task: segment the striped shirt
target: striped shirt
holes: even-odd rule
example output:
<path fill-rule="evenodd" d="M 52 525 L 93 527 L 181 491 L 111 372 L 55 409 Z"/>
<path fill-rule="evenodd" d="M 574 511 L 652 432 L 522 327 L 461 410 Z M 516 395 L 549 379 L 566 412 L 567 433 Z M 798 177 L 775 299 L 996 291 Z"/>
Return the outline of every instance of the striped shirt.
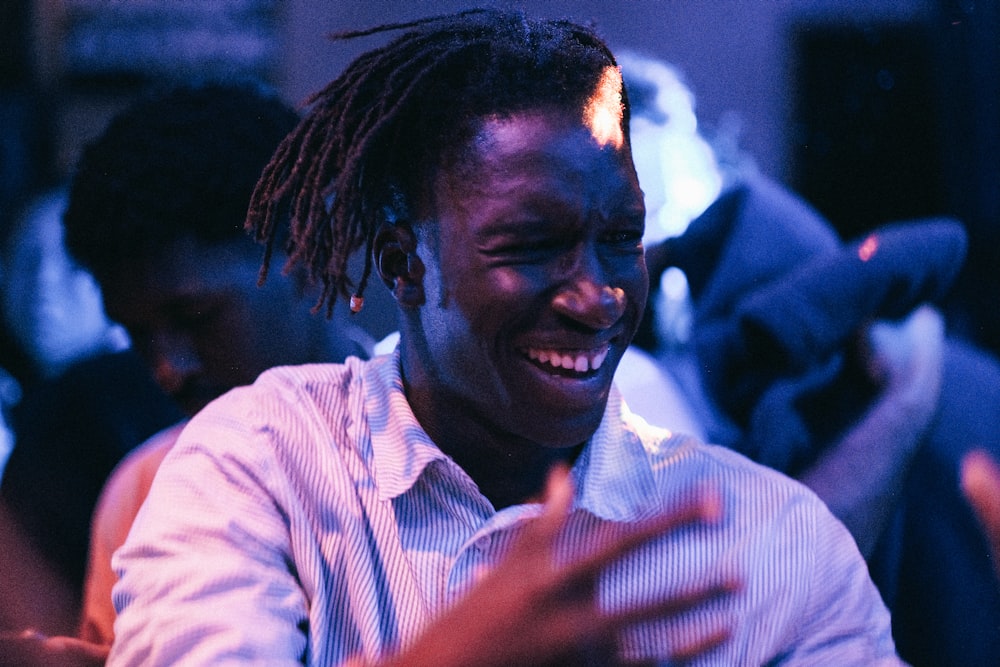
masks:
<path fill-rule="evenodd" d="M 540 514 L 540 505 L 526 504 L 495 511 L 467 474 L 437 448 L 415 419 L 403 392 L 396 353 L 365 362 L 278 368 L 216 400 L 192 420 L 163 464 L 127 541 L 113 559 L 120 580 L 112 594 L 118 614 L 110 665 L 336 665 L 351 661 L 372 661 L 409 641 L 499 559 L 527 520 Z M 578 494 L 561 545 L 564 554 L 585 551 L 594 538 L 683 501 L 701 484 L 717 485 L 724 497 L 724 519 L 718 524 L 688 528 L 648 544 L 604 573 L 599 592 L 601 604 L 610 609 L 668 590 L 684 591 L 723 572 L 739 574 L 746 584 L 740 592 L 672 620 L 636 626 L 622 640 L 623 651 L 630 660 L 664 655 L 676 640 L 726 621 L 737 624 L 733 638 L 697 664 L 744 665 L 897 665 L 887 613 L 848 532 L 805 487 L 722 448 L 655 428 L 630 413 L 614 390 L 602 422 L 572 469 Z"/>

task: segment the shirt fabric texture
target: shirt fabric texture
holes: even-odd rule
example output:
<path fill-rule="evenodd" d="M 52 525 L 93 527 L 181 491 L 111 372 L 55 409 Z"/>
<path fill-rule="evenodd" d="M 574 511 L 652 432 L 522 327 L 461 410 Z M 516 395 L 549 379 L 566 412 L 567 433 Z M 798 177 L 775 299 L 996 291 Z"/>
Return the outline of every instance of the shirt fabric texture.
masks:
<path fill-rule="evenodd" d="M 495 511 L 470 478 L 430 440 L 415 418 L 402 391 L 398 353 L 366 361 L 279 368 L 264 373 L 253 386 L 237 389 L 216 400 L 192 420 L 163 462 L 128 539 L 112 560 L 120 579 L 112 594 L 118 614 L 109 665 L 336 665 L 351 661 L 372 661 L 410 641 L 500 559 L 526 522 L 540 513 L 540 504 L 526 504 Z M 897 665 L 888 615 L 848 532 L 804 486 L 728 450 L 653 427 L 630 413 L 614 390 L 602 422 L 573 467 L 576 496 L 560 553 L 585 552 L 594 539 L 684 501 L 703 484 L 717 485 L 723 495 L 724 517 L 719 524 L 690 527 L 649 544 L 606 571 L 600 585 L 600 604 L 611 610 L 663 590 L 687 591 L 720 572 L 733 572 L 745 579 L 743 590 L 672 620 L 641 625 L 623 635 L 622 652 L 629 660 L 662 655 L 679 638 L 728 622 L 736 623 L 733 639 L 695 663 L 702 665 Z"/>

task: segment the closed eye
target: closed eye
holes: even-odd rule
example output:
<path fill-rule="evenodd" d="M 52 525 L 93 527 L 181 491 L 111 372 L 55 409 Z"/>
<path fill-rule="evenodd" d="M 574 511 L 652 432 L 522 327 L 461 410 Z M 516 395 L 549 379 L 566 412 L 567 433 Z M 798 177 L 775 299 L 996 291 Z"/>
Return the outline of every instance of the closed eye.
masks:
<path fill-rule="evenodd" d="M 633 230 L 621 230 L 605 235 L 604 238 L 605 242 L 620 244 L 628 244 L 641 242 L 642 236 L 643 236 L 642 232 Z"/>
<path fill-rule="evenodd" d="M 533 263 L 549 260 L 552 256 L 562 253 L 572 244 L 572 240 L 568 237 L 550 235 L 507 242 L 501 242 L 483 249 L 483 253 L 487 256 L 502 263 Z"/>
<path fill-rule="evenodd" d="M 632 227 L 609 230 L 600 237 L 601 242 L 624 250 L 643 251 L 642 241 L 644 232 L 641 227 Z"/>

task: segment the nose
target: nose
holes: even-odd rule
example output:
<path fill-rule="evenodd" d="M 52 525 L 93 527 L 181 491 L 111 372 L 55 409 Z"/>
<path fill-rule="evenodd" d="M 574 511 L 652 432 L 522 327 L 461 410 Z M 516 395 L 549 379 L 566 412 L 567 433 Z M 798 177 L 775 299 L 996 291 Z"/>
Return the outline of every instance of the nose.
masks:
<path fill-rule="evenodd" d="M 581 278 L 568 284 L 554 296 L 552 305 L 557 312 L 593 329 L 607 329 L 617 322 L 625 313 L 626 305 L 626 295 L 622 288 L 599 284 L 588 278 Z"/>
<path fill-rule="evenodd" d="M 194 377 L 202 372 L 202 364 L 192 344 L 184 336 L 174 335 L 158 335 L 151 345 L 153 374 L 156 381 L 169 395 L 176 395 Z"/>

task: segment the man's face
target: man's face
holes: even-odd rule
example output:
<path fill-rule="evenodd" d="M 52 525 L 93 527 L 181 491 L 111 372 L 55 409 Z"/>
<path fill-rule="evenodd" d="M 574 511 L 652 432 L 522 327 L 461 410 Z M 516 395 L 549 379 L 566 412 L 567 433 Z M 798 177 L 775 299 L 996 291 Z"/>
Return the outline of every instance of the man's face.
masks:
<path fill-rule="evenodd" d="M 278 364 L 314 361 L 322 355 L 319 329 L 328 323 L 321 317 L 310 317 L 291 280 L 275 274 L 259 289 L 256 284 L 260 256 L 249 240 L 238 240 L 221 245 L 208 245 L 187 238 L 166 248 L 154 262 L 127 272 L 125 276 L 104 288 L 107 311 L 128 329 L 136 349 L 150 365 L 159 384 L 191 414 L 232 387 L 252 382 L 261 371 Z"/>
<path fill-rule="evenodd" d="M 428 267 L 424 280 L 426 303 L 419 308 L 424 347 L 421 375 L 428 377 L 438 410 L 461 410 L 492 432 L 517 436 L 548 447 L 569 447 L 587 440 L 601 420 L 615 368 L 640 321 L 647 293 L 647 277 L 643 254 L 644 206 L 627 144 L 606 131 L 596 132 L 577 117 L 555 112 L 537 112 L 486 120 L 472 144 L 470 158 L 457 167 L 443 170 L 435 181 L 433 220 L 418 227 L 419 251 Z"/>

